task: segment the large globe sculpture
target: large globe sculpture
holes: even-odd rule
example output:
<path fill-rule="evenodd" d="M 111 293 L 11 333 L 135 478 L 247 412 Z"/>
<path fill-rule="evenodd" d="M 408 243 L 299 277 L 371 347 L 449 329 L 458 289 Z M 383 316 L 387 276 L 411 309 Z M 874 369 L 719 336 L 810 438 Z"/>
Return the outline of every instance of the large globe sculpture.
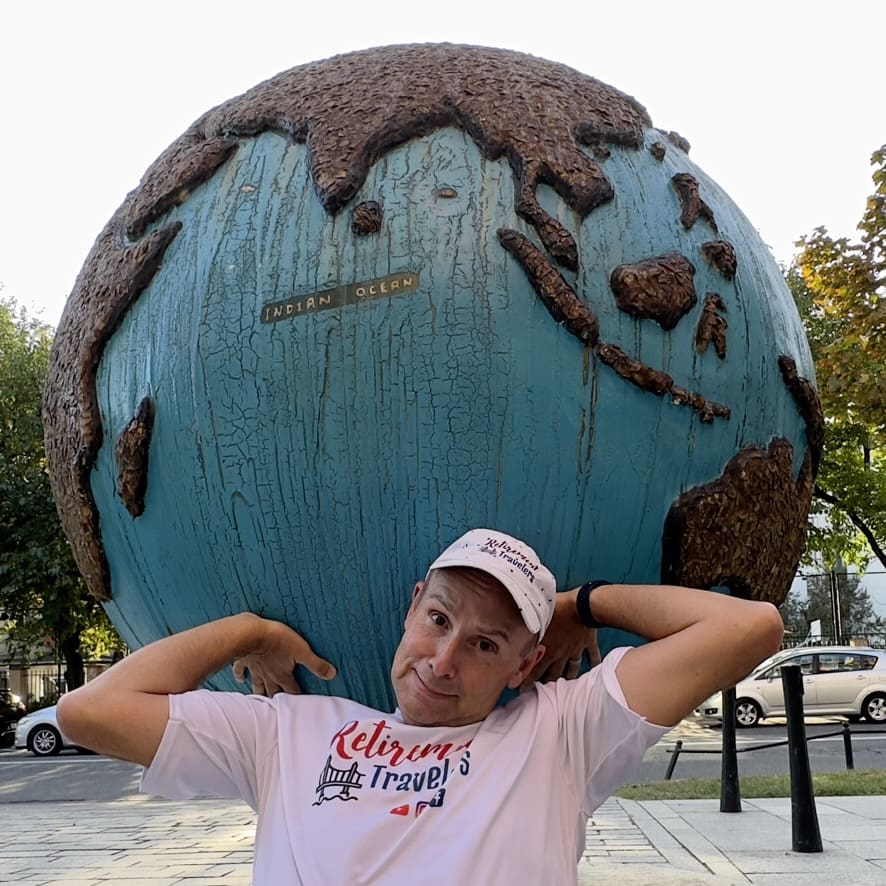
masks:
<path fill-rule="evenodd" d="M 636 100 L 565 66 L 515 52 L 453 45 L 413 45 L 367 50 L 297 67 L 206 113 L 153 164 L 98 238 L 74 287 L 57 332 L 44 409 L 48 465 L 64 528 L 85 579 L 131 647 L 216 617 L 246 609 L 288 621 L 341 669 L 331 685 L 308 680 L 311 691 L 341 693 L 380 707 L 389 707 L 388 668 L 413 583 L 440 549 L 469 527 L 493 526 L 528 540 L 567 588 L 594 576 L 634 582 L 677 582 L 780 603 L 800 557 L 822 429 L 810 354 L 783 276 L 752 226 L 724 192 L 691 161 L 683 138 L 657 129 Z"/>

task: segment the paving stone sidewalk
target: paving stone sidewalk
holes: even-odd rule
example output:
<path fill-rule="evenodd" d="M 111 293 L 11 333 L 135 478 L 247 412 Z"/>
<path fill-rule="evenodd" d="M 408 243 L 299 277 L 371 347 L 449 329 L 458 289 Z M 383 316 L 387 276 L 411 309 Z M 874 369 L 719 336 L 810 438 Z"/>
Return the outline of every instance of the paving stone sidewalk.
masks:
<path fill-rule="evenodd" d="M 580 884 L 618 883 L 622 886 L 785 886 L 883 886 L 886 882 L 886 797 L 818 798 L 817 806 L 825 852 L 817 854 L 791 852 L 791 799 L 744 801 L 741 814 L 720 814 L 717 801 L 633 801 L 610 798 L 588 822 L 586 850 L 577 870 Z M 139 795 L 109 802 L 10 803 L 0 807 L 0 882 L 39 886 L 245 886 L 250 883 L 256 816 L 243 804 L 214 800 L 175 803 Z"/>
<path fill-rule="evenodd" d="M 587 824 L 585 852 L 578 866 L 579 883 L 583 886 L 598 886 L 602 883 L 618 883 L 622 886 L 694 886 L 701 884 L 712 886 L 712 873 L 690 853 L 681 846 L 645 812 L 640 804 L 610 797 L 594 814 Z M 719 880 L 715 886 L 731 886 L 732 880 Z"/>
<path fill-rule="evenodd" d="M 219 884 L 238 886 L 250 883 L 255 815 L 243 805 L 209 800 L 187 803 L 174 803 L 139 796 L 111 802 L 25 803 L 10 805 L 0 811 L 0 881 L 31 886 L 96 886 L 113 882 L 133 886 L 138 884 L 196 886 Z M 580 870 L 597 871 L 601 862 L 668 864 L 667 858 L 657 850 L 617 800 L 608 800 L 588 823 L 586 851 Z"/>
<path fill-rule="evenodd" d="M 823 849 L 820 853 L 793 852 L 791 798 L 743 799 L 741 813 L 720 813 L 718 800 L 650 801 L 610 800 L 599 809 L 590 823 L 585 859 L 579 866 L 579 881 L 585 885 L 614 882 L 635 886 L 802 886 L 884 886 L 886 882 L 886 796 L 816 798 L 816 807 Z"/>
<path fill-rule="evenodd" d="M 103 886 L 114 884 L 130 886 L 246 886 L 250 885 L 256 815 L 242 804 L 216 800 L 176 803 L 138 796 L 119 801 L 10 804 L 0 809 L 0 881 L 31 886 Z"/>

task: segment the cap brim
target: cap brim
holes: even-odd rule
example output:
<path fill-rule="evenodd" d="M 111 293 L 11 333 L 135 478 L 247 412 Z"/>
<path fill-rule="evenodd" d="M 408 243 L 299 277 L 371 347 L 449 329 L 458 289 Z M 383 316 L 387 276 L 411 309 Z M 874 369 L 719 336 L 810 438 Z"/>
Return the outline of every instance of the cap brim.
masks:
<path fill-rule="evenodd" d="M 539 613 L 530 605 L 521 605 L 514 587 L 510 583 L 513 577 L 508 571 L 495 568 L 495 564 L 479 565 L 476 561 L 476 557 L 463 557 L 456 553 L 451 554 L 444 554 L 437 558 L 429 569 L 429 573 L 435 569 L 459 566 L 477 569 L 490 575 L 502 584 L 508 592 L 516 606 L 527 629 L 534 635 L 541 635 L 543 627 Z M 522 595 L 522 590 L 518 592 Z"/>

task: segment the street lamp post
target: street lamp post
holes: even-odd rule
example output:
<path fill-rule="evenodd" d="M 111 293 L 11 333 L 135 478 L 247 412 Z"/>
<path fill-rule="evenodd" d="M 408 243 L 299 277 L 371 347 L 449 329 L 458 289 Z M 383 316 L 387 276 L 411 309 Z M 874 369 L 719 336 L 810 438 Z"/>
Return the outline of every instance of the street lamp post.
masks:
<path fill-rule="evenodd" d="M 843 572 L 840 557 L 834 567 L 829 571 L 829 588 L 830 592 L 833 621 L 835 642 L 839 643 L 843 643 L 843 630 L 838 571 Z"/>

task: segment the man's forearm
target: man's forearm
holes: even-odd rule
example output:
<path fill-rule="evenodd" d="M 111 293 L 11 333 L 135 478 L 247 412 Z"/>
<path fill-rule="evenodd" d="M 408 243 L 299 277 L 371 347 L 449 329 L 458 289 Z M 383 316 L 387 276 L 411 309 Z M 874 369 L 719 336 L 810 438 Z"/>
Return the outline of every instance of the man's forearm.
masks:
<path fill-rule="evenodd" d="M 706 619 L 720 621 L 733 617 L 742 620 L 756 614 L 761 604 L 714 592 L 667 585 L 636 585 L 602 584 L 591 591 L 589 598 L 591 611 L 595 619 L 603 625 L 636 633 L 648 640 L 657 640 L 680 632 Z M 580 588 L 569 592 L 575 602 Z"/>
<path fill-rule="evenodd" d="M 104 692 L 120 689 L 163 695 L 180 693 L 199 687 L 205 679 L 228 665 L 235 659 L 251 653 L 261 644 L 266 632 L 274 624 L 250 613 L 243 613 L 210 622 L 152 643 L 123 659 L 85 687 Z"/>
<path fill-rule="evenodd" d="M 61 698 L 58 713 L 60 727 L 74 743 L 105 754 L 145 765 L 152 761 L 168 721 L 169 709 L 167 696 L 196 688 L 209 676 L 231 663 L 234 659 L 260 650 L 269 632 L 274 630 L 275 623 L 246 613 L 218 620 L 149 644 L 116 664 L 94 680 Z"/>
<path fill-rule="evenodd" d="M 625 585 L 601 585 L 591 591 L 588 598 L 590 613 L 601 625 L 633 632 L 652 642 L 632 650 L 622 659 L 617 669 L 618 678 L 630 707 L 653 722 L 663 725 L 674 725 L 711 693 L 730 686 L 747 675 L 757 664 L 780 647 L 783 627 L 779 613 L 771 604 L 740 599 L 716 592 L 670 586 Z M 569 592 L 574 604 L 579 588 Z M 575 609 L 575 620 L 581 622 L 579 610 Z"/>

